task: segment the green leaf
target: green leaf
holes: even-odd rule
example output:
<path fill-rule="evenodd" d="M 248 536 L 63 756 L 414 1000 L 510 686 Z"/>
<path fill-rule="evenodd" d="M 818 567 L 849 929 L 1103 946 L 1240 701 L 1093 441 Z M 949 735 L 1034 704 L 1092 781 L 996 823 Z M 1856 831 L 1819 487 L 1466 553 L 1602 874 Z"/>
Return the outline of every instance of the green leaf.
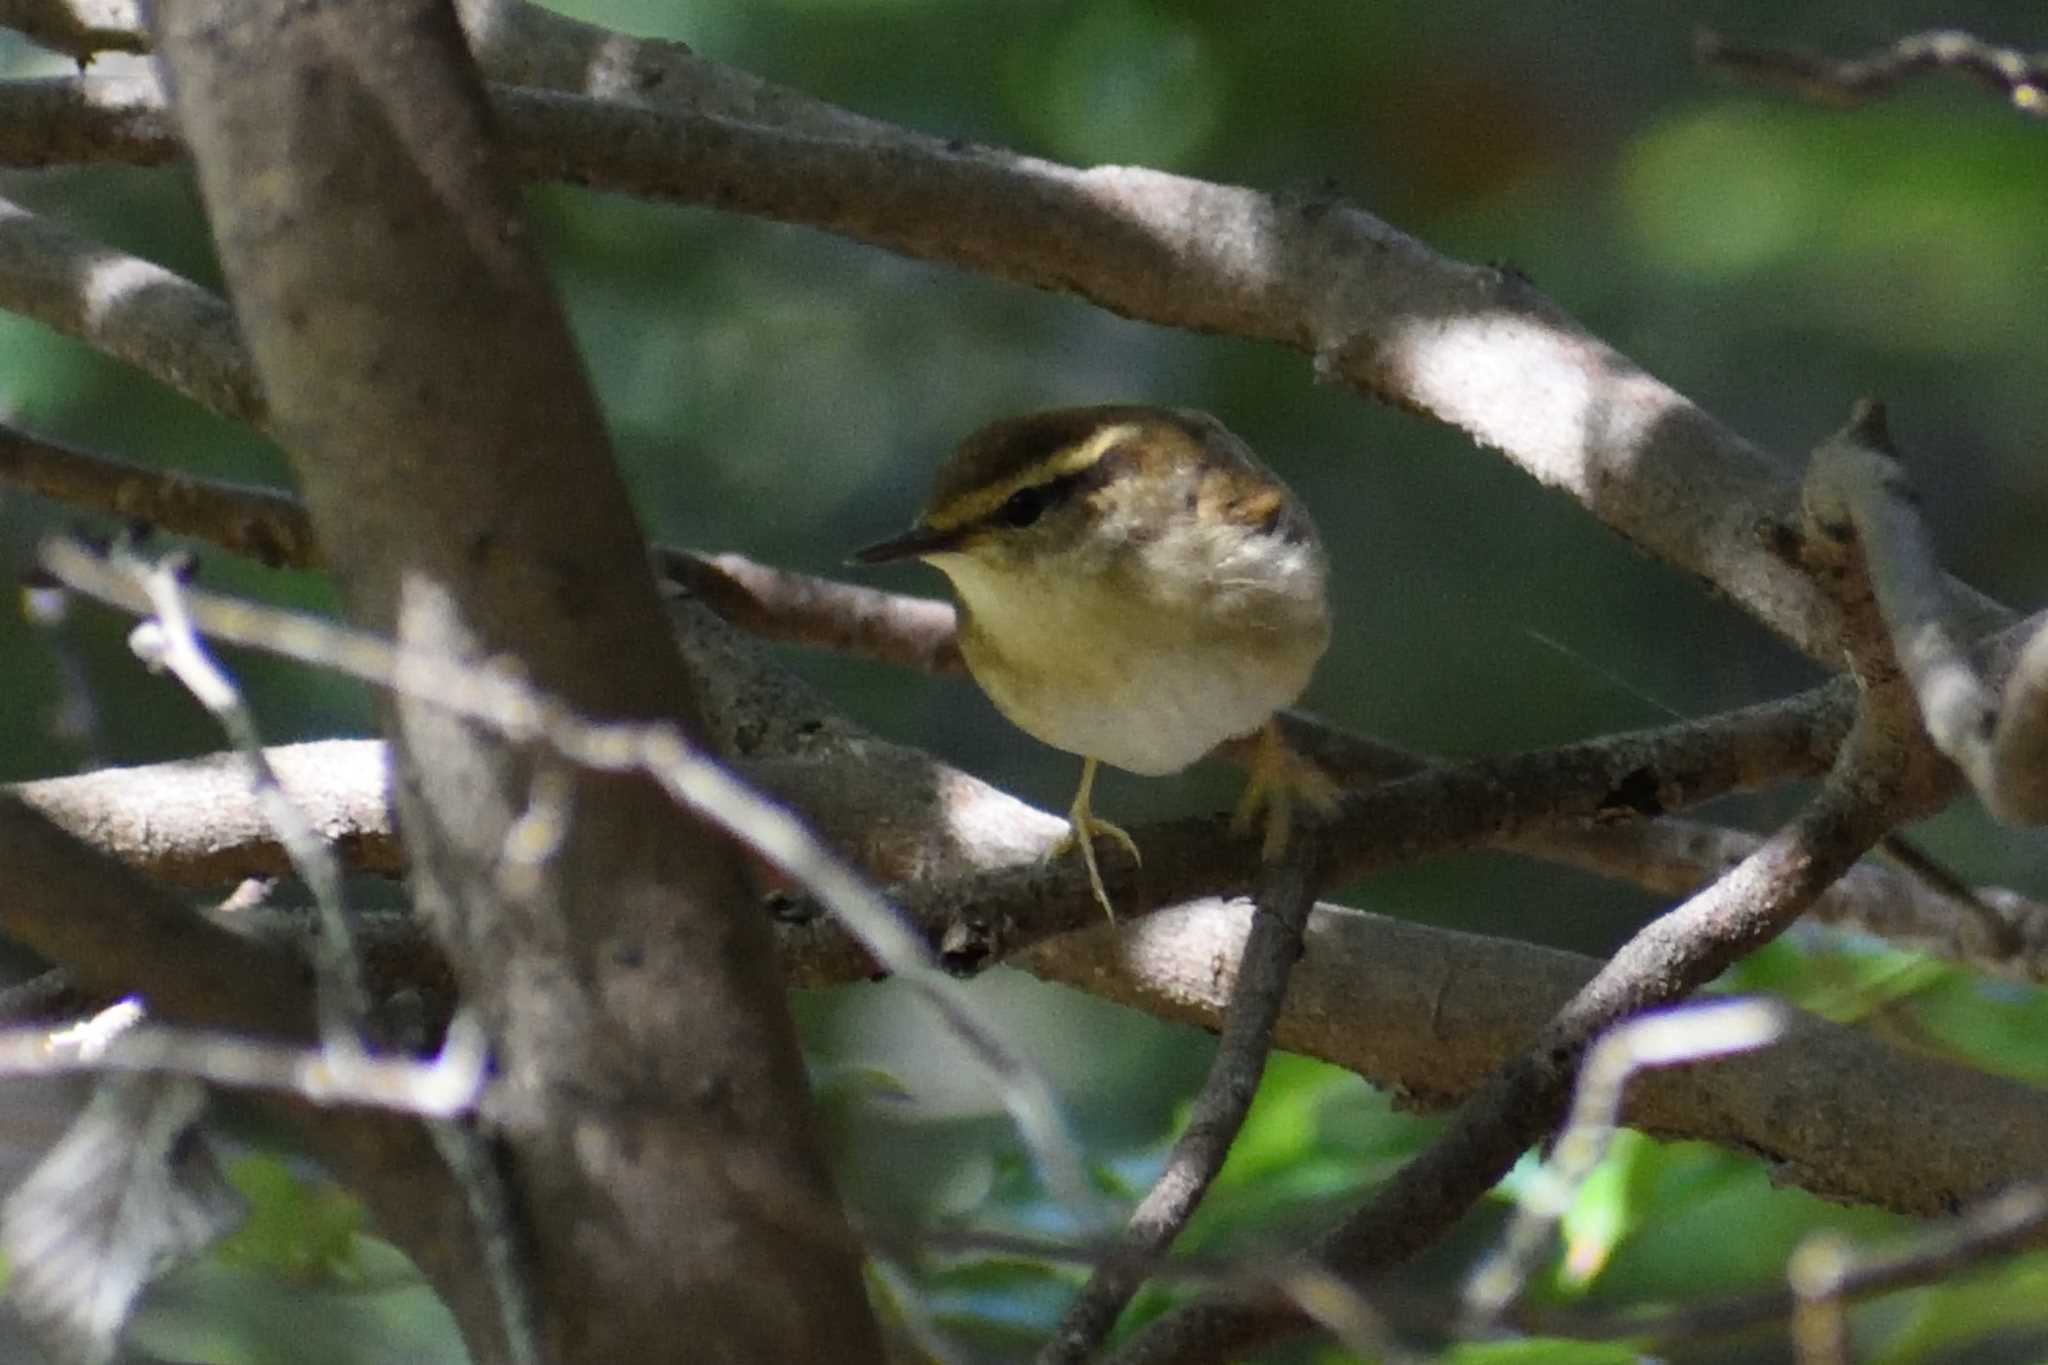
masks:
<path fill-rule="evenodd" d="M 1622 1344 L 1585 1342 L 1545 1338 L 1528 1338 L 1509 1341 L 1464 1343 L 1454 1347 L 1440 1358 L 1445 1365 L 1637 1365 L 1641 1352 Z"/>
<path fill-rule="evenodd" d="M 1909 1365 L 1939 1356 L 1945 1358 L 1965 1346 L 2002 1332 L 2040 1328 L 2048 1324 L 2048 1254 L 2036 1253 L 2018 1258 L 1995 1271 L 1933 1286 L 1912 1296 L 1912 1311 L 1906 1326 L 1870 1358 L 1871 1365 Z"/>
<path fill-rule="evenodd" d="M 364 1208 L 355 1197 L 336 1185 L 304 1179 L 277 1156 L 249 1155 L 234 1161 L 226 1172 L 229 1182 L 247 1202 L 250 1212 L 241 1226 L 218 1246 L 216 1256 L 229 1266 L 266 1271 L 296 1285 L 355 1284 L 363 1278 L 359 1239 L 367 1224 Z"/>

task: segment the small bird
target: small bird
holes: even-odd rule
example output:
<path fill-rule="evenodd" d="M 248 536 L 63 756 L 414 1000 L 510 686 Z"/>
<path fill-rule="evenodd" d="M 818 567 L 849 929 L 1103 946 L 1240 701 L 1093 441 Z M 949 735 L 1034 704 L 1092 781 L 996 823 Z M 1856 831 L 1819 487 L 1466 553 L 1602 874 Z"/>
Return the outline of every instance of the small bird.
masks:
<path fill-rule="evenodd" d="M 1092 842 L 1099 834 L 1140 857 L 1128 832 L 1091 813 L 1090 795 L 1098 763 L 1153 777 L 1183 770 L 1226 739 L 1260 732 L 1250 778 L 1234 822 L 1241 833 L 1265 810 L 1264 857 L 1277 861 L 1289 841 L 1292 804 L 1298 799 L 1326 814 L 1335 804 L 1336 784 L 1284 744 L 1272 717 L 1300 696 L 1330 639 L 1326 556 L 1311 518 L 1294 494 L 1215 418 L 1201 412 L 1140 405 L 1107 405 L 1054 410 L 997 421 L 970 436 L 937 471 L 928 503 L 910 531 L 855 553 L 857 565 L 921 558 L 948 576 L 959 606 L 959 648 L 969 671 L 1002 714 L 1026 733 L 1085 760 L 1066 838 L 1049 857 L 1078 845 L 1094 895 L 1114 919 Z"/>

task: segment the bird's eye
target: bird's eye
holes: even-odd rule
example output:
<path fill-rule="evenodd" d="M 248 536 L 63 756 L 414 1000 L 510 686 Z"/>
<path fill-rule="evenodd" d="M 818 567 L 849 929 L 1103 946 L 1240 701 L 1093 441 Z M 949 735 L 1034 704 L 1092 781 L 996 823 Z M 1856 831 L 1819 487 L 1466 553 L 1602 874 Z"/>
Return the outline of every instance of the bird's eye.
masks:
<path fill-rule="evenodd" d="M 1051 502 L 1051 491 L 1048 485 L 1037 485 L 1020 489 L 1009 497 L 997 510 L 996 519 L 1006 526 L 1020 529 L 1030 526 L 1038 520 Z"/>

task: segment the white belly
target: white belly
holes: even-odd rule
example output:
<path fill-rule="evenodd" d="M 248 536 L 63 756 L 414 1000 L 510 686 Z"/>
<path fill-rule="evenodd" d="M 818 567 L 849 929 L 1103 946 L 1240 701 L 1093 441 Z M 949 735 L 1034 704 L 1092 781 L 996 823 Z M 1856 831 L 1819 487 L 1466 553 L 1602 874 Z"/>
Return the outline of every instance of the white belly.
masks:
<path fill-rule="evenodd" d="M 1328 640 L 1318 575 L 1312 600 L 1275 597 L 1192 624 L 1185 613 L 1154 603 L 1115 601 L 1106 606 L 1099 592 L 1073 592 L 1059 579 L 985 576 L 974 562 L 949 556 L 934 558 L 953 580 L 967 613 L 960 641 L 963 657 L 977 681 L 1006 718 L 1041 741 L 1145 776 L 1183 770 L 1225 739 L 1253 732 L 1301 694 Z"/>

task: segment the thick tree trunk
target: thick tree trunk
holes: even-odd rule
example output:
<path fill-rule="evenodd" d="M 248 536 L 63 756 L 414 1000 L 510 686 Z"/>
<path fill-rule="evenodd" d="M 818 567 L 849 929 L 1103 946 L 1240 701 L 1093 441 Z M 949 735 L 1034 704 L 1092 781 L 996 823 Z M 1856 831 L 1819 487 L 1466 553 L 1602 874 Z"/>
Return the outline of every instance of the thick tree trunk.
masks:
<path fill-rule="evenodd" d="M 158 38 L 241 326 L 354 622 L 467 660 L 512 656 L 535 684 L 592 717 L 672 718 L 695 731 L 692 685 L 673 647 L 593 400 L 487 133 L 485 108 L 452 14 L 431 0 L 352 0 L 303 6 L 263 0 L 175 0 L 157 7 Z M 386 712 L 415 894 L 498 1042 L 510 1177 L 530 1247 L 541 1337 L 558 1360 L 857 1361 L 879 1356 L 857 1263 L 810 1121 L 803 1074 L 767 935 L 731 850 L 638 779 L 580 781 L 563 842 L 537 893 L 509 901 L 496 874 L 506 834 L 528 795 L 529 755 L 402 696 Z M 487 1302 L 444 1256 L 438 1272 L 481 1358 L 499 1355 Z M 409 1192 L 375 1183 L 365 1193 L 394 1214 Z"/>

